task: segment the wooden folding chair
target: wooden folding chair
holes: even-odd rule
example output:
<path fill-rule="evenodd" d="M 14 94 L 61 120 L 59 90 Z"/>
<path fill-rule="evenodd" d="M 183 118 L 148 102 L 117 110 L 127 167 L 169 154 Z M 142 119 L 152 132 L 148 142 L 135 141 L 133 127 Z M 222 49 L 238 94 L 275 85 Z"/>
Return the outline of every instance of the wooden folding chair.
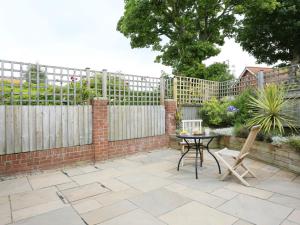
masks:
<path fill-rule="evenodd" d="M 192 134 L 194 130 L 200 130 L 198 131 L 202 132 L 202 120 L 182 120 L 182 129 L 186 131 L 190 134 Z M 181 146 L 181 154 L 184 154 L 186 151 L 187 143 L 183 140 L 179 143 Z M 184 157 L 187 159 L 194 159 L 195 157 L 195 151 L 191 151 Z M 194 140 L 188 140 L 190 146 L 194 146 L 195 145 Z M 184 163 L 184 159 L 182 159 L 181 164 L 183 167 Z M 201 159 L 199 160 L 203 161 L 203 155 L 202 153 L 201 155 Z M 203 153 L 203 149 L 202 152 Z"/>
<path fill-rule="evenodd" d="M 242 148 L 240 152 L 238 151 L 230 150 L 226 148 L 223 149 L 217 152 L 215 152 L 216 157 L 221 161 L 225 164 L 224 165 L 228 168 L 228 170 L 221 178 L 221 180 L 224 180 L 228 175 L 232 174 L 238 178 L 244 185 L 249 186 L 250 186 L 249 183 L 243 178 L 249 173 L 252 177 L 256 177 L 254 173 L 247 167 L 242 163 L 244 159 L 249 153 L 257 135 L 260 129 L 260 128 L 259 124 L 258 126 L 253 126 L 247 138 L 245 143 Z M 235 160 L 233 165 L 231 165 L 221 156 L 227 156 L 231 157 Z M 238 168 L 242 167 L 245 171 L 244 173 L 240 174 L 237 171 Z"/>

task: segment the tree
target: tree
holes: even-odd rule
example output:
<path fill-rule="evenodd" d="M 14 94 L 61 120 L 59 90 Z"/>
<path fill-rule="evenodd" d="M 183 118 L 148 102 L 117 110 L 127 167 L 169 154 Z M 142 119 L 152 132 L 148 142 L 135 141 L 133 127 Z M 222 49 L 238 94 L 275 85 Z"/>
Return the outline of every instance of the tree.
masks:
<path fill-rule="evenodd" d="M 258 7 L 255 5 L 251 5 L 245 8 L 245 12 L 244 17 L 241 22 L 242 26 L 237 32 L 237 40 L 245 50 L 257 58 L 258 62 L 272 64 L 276 63 L 279 61 L 295 64 L 300 62 L 300 0 L 277 0 L 275 4 L 264 7 Z"/>
<path fill-rule="evenodd" d="M 224 63 L 215 63 L 207 67 L 204 75 L 204 79 L 218 81 L 223 81 L 230 80 L 234 79 L 234 78 L 233 74 L 230 73 L 228 65 Z"/>
<path fill-rule="evenodd" d="M 33 65 L 29 66 L 25 74 L 25 78 L 27 82 L 34 84 L 37 84 L 39 79 L 39 83 L 45 83 L 47 78 L 47 77 L 43 71 L 41 69 L 37 70 L 37 65 Z"/>
<path fill-rule="evenodd" d="M 173 67 L 173 73 L 182 75 L 205 78 L 205 72 L 206 68 L 202 61 L 217 55 L 221 50 L 217 47 L 224 45 L 224 37 L 231 37 L 236 22 L 235 11 L 241 2 L 245 2 L 240 0 L 125 0 L 125 10 L 124 14 L 120 19 L 116 29 L 130 39 L 131 48 L 152 48 L 152 50 L 160 52 L 155 61 Z"/>

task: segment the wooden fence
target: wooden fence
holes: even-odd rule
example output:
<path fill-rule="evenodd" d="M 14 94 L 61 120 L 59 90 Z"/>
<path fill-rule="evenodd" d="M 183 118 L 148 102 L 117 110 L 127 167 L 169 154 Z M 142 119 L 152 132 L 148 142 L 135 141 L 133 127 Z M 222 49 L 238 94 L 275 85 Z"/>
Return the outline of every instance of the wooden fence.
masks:
<path fill-rule="evenodd" d="M 80 105 L 78 106 L 0 106 L 0 154 L 7 154 L 40 150 L 89 144 L 92 144 L 92 106 L 88 105 Z"/>
<path fill-rule="evenodd" d="M 109 108 L 109 140 L 111 141 L 138 138 L 160 135 L 165 134 L 165 107 L 160 105 L 156 106 L 114 106 L 110 105 Z"/>

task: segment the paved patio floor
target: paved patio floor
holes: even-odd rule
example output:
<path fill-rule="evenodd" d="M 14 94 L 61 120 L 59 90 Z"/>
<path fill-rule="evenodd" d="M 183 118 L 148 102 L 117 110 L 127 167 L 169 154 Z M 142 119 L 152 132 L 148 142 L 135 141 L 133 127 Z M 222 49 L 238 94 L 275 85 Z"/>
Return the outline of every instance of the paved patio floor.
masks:
<path fill-rule="evenodd" d="M 113 225 L 160 225 L 164 224 L 175 225 L 246 225 L 250 224 L 267 225 L 293 225 L 300 224 L 300 176 L 257 161 L 247 160 L 247 164 L 257 174 L 257 178 L 248 178 L 253 187 L 244 187 L 234 178 L 224 181 L 219 181 L 217 166 L 210 155 L 204 154 L 204 166 L 199 169 L 199 180 L 195 179 L 193 161 L 186 161 L 184 166 L 177 172 L 176 167 L 180 153 L 175 150 L 166 149 L 139 154 L 94 165 L 87 165 L 28 175 L 21 175 L 17 177 L 4 177 L 0 183 L 0 224 L 37 225 L 79 225 L 90 224 Z"/>

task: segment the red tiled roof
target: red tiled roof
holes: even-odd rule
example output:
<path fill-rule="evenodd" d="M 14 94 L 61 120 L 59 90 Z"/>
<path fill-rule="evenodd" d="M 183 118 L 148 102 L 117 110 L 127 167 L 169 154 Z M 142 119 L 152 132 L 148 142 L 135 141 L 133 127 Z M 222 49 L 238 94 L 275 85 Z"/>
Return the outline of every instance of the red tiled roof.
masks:
<path fill-rule="evenodd" d="M 266 67 L 255 67 L 247 66 L 241 74 L 240 77 L 242 77 L 246 72 L 247 71 L 254 75 L 256 75 L 259 71 L 268 72 L 272 71 L 273 69 L 274 68 Z"/>

